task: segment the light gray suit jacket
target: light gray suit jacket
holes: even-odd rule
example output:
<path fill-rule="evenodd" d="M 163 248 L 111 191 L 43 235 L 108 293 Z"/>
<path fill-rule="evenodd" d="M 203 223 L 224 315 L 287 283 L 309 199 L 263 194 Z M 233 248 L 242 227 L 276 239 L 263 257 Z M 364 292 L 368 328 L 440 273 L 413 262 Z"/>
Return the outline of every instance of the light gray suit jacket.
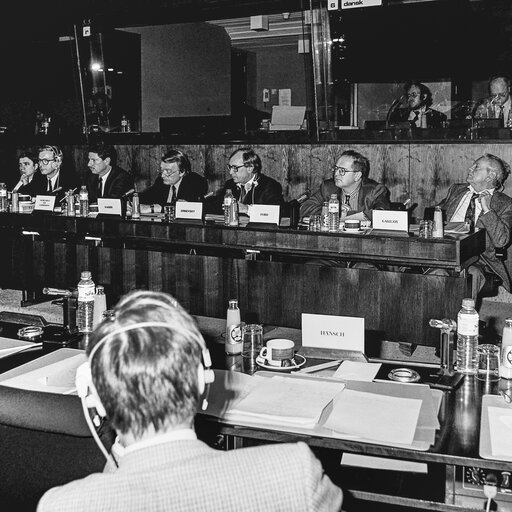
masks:
<path fill-rule="evenodd" d="M 496 257 L 495 252 L 496 247 L 500 248 L 508 246 L 510 241 L 512 225 L 512 198 L 501 192 L 495 191 L 492 197 L 489 212 L 478 217 L 475 227 L 486 230 L 486 251 L 481 255 L 480 260 L 492 271 L 499 275 L 503 280 L 503 285 L 509 292 L 511 289 L 511 285 L 508 273 L 503 262 Z M 468 183 L 459 183 L 451 186 L 445 199 L 439 205 L 442 209 L 446 211 L 446 220 L 450 221 L 464 195 L 468 190 Z"/>
<path fill-rule="evenodd" d="M 96 512 L 191 511 L 207 511 L 238 512 L 243 511 L 266 512 L 275 511 L 286 512 L 337 511 L 341 509 L 342 493 L 323 472 L 322 466 L 305 443 L 280 444 L 224 451 L 214 450 L 199 440 L 181 440 L 168 442 L 136 450 L 122 457 L 118 470 L 113 473 L 94 474 L 87 477 L 47 491 L 38 504 L 38 512 L 60 511 L 67 512 L 92 511 Z"/>

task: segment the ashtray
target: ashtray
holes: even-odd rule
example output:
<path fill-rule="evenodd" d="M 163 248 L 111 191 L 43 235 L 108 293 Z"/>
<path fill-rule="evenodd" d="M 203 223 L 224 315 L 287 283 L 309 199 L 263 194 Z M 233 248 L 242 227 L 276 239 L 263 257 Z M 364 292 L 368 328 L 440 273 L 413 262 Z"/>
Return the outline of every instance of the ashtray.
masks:
<path fill-rule="evenodd" d="M 17 334 L 20 339 L 28 341 L 37 342 L 41 341 L 43 333 L 43 328 L 39 326 L 32 325 L 28 326 L 22 328 L 18 330 Z"/>
<path fill-rule="evenodd" d="M 389 372 L 388 377 L 391 380 L 400 382 L 411 383 L 418 382 L 420 379 L 420 375 L 414 370 L 407 368 L 396 368 Z"/>

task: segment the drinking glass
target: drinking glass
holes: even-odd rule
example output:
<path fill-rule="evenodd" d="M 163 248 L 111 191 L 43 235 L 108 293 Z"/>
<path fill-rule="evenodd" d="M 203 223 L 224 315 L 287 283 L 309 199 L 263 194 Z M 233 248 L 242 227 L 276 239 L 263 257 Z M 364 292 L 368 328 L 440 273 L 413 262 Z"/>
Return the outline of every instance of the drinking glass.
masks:
<path fill-rule="evenodd" d="M 322 219 L 320 215 L 311 215 L 309 221 L 309 230 L 312 231 L 320 231 L 322 226 Z"/>
<path fill-rule="evenodd" d="M 432 238 L 433 236 L 433 221 L 431 220 L 420 220 L 419 231 L 419 237 L 424 238 Z"/>
<path fill-rule="evenodd" d="M 243 328 L 243 337 L 242 356 L 244 372 L 253 374 L 256 369 L 256 358 L 259 354 L 260 351 L 263 346 L 263 326 L 259 324 L 246 324 Z"/>
<path fill-rule="evenodd" d="M 164 208 L 164 222 L 173 222 L 175 219 L 175 206 L 173 205 L 165 205 Z"/>
<path fill-rule="evenodd" d="M 499 380 L 499 347 L 492 344 L 482 344 L 477 347 L 478 361 L 478 371 L 477 378 L 481 380 L 486 380 L 495 381 Z"/>

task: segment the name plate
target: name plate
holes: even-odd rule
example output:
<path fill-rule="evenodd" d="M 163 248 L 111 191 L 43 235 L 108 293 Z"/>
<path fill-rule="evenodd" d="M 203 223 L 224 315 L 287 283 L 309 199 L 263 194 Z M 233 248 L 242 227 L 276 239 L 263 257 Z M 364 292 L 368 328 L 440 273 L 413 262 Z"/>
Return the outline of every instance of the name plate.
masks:
<path fill-rule="evenodd" d="M 408 211 L 377 210 L 372 210 L 372 229 L 391 230 L 408 232 Z"/>
<path fill-rule="evenodd" d="M 249 222 L 256 223 L 264 223 L 275 224 L 279 225 L 280 211 L 280 205 L 250 205 L 248 209 L 249 211 Z"/>
<path fill-rule="evenodd" d="M 177 201 L 175 209 L 175 218 L 179 219 L 202 220 L 202 216 L 203 206 L 202 202 L 195 202 Z"/>
<path fill-rule="evenodd" d="M 342 9 L 358 8 L 376 6 L 382 6 L 382 0 L 341 0 L 341 5 Z"/>
<path fill-rule="evenodd" d="M 46 211 L 53 212 L 55 204 L 56 197 L 51 195 L 37 195 L 35 201 L 34 210 L 42 211 Z"/>
<path fill-rule="evenodd" d="M 364 353 L 364 318 L 343 316 L 311 314 L 303 313 L 301 322 L 302 332 L 302 347 L 337 349 L 358 351 Z"/>
<path fill-rule="evenodd" d="M 102 214 L 113 215 L 121 216 L 122 214 L 121 199 L 103 198 L 98 198 L 98 214 Z"/>

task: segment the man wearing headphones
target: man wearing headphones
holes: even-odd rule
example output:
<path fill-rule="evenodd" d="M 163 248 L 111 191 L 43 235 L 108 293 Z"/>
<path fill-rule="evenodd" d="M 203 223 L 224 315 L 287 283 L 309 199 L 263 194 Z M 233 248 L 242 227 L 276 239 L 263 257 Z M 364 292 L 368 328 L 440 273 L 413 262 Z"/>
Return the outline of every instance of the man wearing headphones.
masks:
<path fill-rule="evenodd" d="M 274 510 L 295 512 L 341 510 L 342 493 L 323 472 L 321 465 L 305 443 L 280 444 L 227 451 L 215 450 L 198 440 L 193 429 L 195 415 L 201 403 L 201 396 L 213 379 L 208 350 L 193 318 L 168 294 L 146 291 L 135 291 L 124 296 L 116 307 L 114 320 L 106 320 L 93 332 L 87 350 L 88 362 L 77 370 L 77 391 L 90 408 L 107 417 L 116 431 L 122 447 L 117 469 L 90 476 L 47 491 L 38 504 L 38 512 L 68 511 L 201 511 L 205 510 L 228 512 Z"/>
<path fill-rule="evenodd" d="M 63 158 L 62 151 L 56 146 L 47 145 L 40 148 L 39 153 L 38 162 L 40 171 L 44 178 L 45 178 L 35 191 L 35 195 L 57 195 L 57 201 L 63 198 L 67 190 L 78 187 L 79 181 L 77 175 L 70 171 L 64 173 L 61 169 Z"/>
<path fill-rule="evenodd" d="M 139 197 L 142 213 L 154 212 L 160 212 L 164 205 L 169 204 L 173 204 L 178 200 L 193 202 L 202 201 L 208 189 L 208 182 L 203 176 L 191 171 L 191 166 L 190 161 L 186 154 L 178 150 L 169 150 L 162 158 L 160 165 L 160 174 L 156 179 L 153 185 L 140 193 Z"/>

